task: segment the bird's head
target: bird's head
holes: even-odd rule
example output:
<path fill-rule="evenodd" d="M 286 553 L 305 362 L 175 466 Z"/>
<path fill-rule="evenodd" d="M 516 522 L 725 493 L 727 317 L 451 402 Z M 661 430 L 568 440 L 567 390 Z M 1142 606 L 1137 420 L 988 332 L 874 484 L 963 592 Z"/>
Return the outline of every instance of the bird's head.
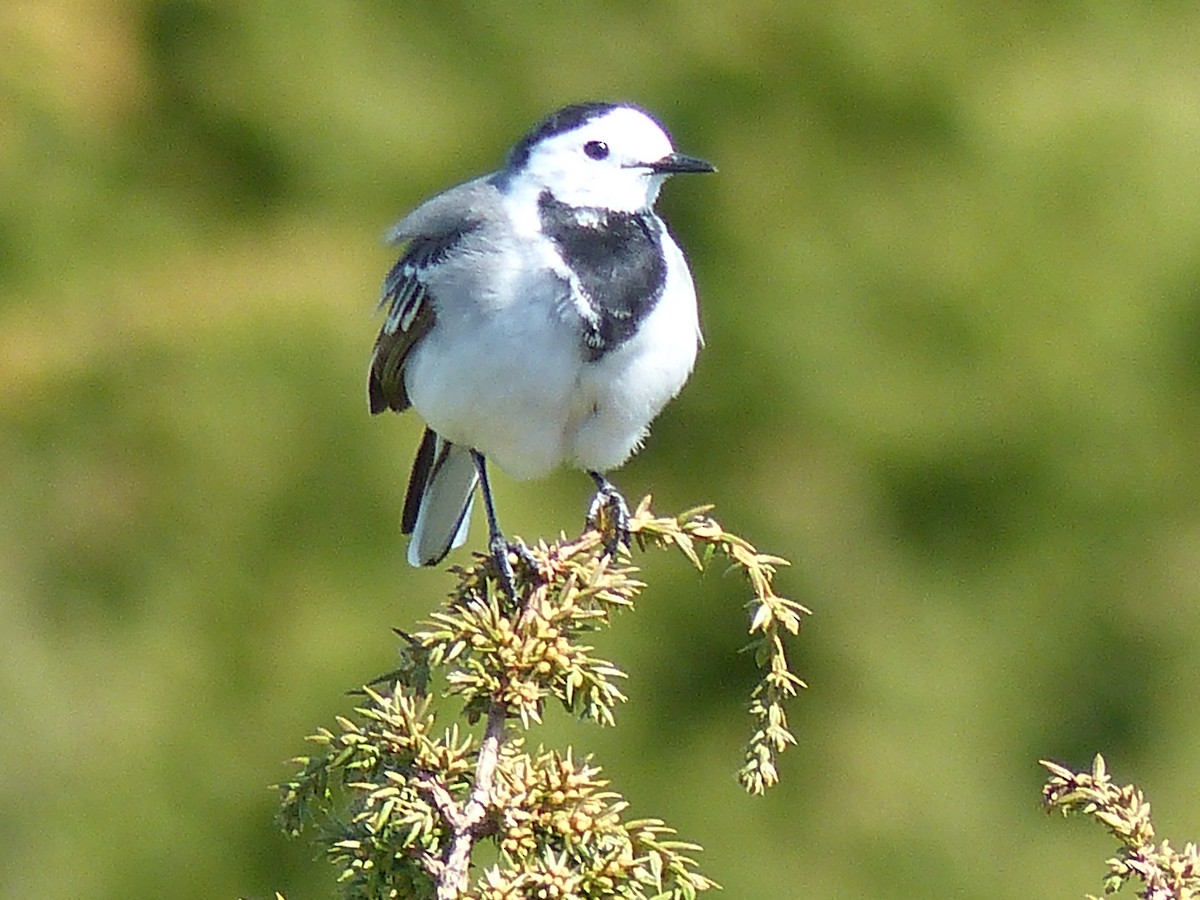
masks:
<path fill-rule="evenodd" d="M 710 163 L 676 152 L 664 128 L 647 113 L 631 105 L 598 102 L 570 105 L 550 115 L 526 134 L 511 151 L 506 172 L 514 185 L 536 192 L 548 191 L 559 201 L 573 207 L 591 207 L 632 213 L 652 207 L 664 180 L 672 174 L 716 171 Z"/>

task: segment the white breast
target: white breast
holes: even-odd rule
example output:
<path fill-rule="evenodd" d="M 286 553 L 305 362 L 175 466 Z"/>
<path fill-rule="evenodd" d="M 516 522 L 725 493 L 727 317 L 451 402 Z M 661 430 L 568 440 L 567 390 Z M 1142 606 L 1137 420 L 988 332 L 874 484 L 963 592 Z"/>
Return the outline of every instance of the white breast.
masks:
<path fill-rule="evenodd" d="M 683 255 L 664 227 L 662 232 L 667 271 L 665 291 L 636 334 L 620 347 L 581 369 L 576 396 L 585 413 L 572 424 L 567 463 L 589 470 L 606 471 L 620 466 L 644 442 L 650 423 L 683 386 L 692 369 L 701 342 L 694 285 Z"/>
<path fill-rule="evenodd" d="M 602 471 L 620 466 L 641 443 L 651 421 L 681 388 L 693 366 L 699 340 L 695 293 L 684 256 L 663 228 L 667 268 L 666 290 L 635 336 L 594 363 L 584 362 L 580 325 L 565 282 L 548 268 L 552 246 L 544 240 L 489 242 L 484 235 L 477 249 L 488 265 L 468 254 L 457 264 L 443 266 L 428 286 L 436 309 L 436 324 L 413 351 L 406 366 L 406 387 L 416 410 L 433 429 L 450 441 L 475 448 L 513 478 L 537 478 L 564 464 Z"/>

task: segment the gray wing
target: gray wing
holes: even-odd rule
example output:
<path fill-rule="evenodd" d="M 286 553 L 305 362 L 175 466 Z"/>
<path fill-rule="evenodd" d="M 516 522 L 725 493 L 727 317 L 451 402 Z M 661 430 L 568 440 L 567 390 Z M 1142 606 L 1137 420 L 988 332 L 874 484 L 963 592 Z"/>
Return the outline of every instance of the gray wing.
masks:
<path fill-rule="evenodd" d="M 411 405 L 404 382 L 404 369 L 409 354 L 436 321 L 434 304 L 430 302 L 425 281 L 426 274 L 456 251 L 465 237 L 480 227 L 499 202 L 498 193 L 490 178 L 481 178 L 456 187 L 424 203 L 394 226 L 385 236 L 389 243 L 408 243 L 407 248 L 384 280 L 379 307 L 387 309 L 387 315 L 375 343 L 368 380 L 368 396 L 371 414 L 389 409 L 402 412 Z"/>

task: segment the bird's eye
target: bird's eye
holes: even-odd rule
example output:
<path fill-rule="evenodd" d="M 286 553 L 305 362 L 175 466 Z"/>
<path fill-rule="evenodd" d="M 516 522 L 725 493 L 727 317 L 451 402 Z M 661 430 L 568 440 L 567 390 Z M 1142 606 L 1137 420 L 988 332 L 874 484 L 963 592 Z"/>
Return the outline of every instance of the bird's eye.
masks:
<path fill-rule="evenodd" d="M 606 158 L 609 154 L 609 147 L 605 142 L 594 140 L 586 143 L 583 148 L 586 155 L 593 160 L 601 160 Z"/>

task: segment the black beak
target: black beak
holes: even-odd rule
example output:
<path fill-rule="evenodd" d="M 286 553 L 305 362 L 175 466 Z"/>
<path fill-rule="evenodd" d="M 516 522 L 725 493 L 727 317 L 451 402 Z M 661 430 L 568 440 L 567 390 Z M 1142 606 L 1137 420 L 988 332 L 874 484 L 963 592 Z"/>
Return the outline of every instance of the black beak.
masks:
<path fill-rule="evenodd" d="M 712 173 L 718 170 L 709 162 L 677 152 L 673 152 L 654 162 L 648 164 L 648 169 L 657 174 L 706 173 Z"/>

